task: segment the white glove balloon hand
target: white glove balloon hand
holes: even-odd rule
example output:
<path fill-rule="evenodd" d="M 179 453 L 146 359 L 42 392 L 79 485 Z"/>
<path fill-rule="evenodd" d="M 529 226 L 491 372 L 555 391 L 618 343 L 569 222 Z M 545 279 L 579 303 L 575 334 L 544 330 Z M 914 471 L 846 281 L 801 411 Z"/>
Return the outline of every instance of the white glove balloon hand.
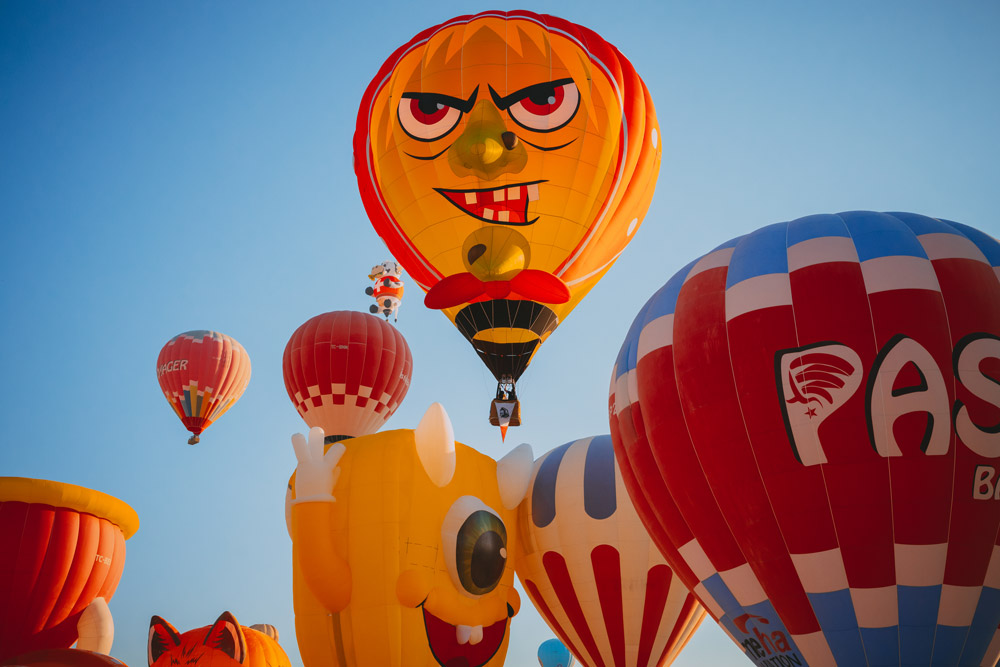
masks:
<path fill-rule="evenodd" d="M 308 439 L 300 433 L 294 434 L 291 439 L 298 463 L 295 475 L 295 498 L 291 504 L 305 502 L 336 502 L 332 492 L 342 470 L 337 466 L 347 448 L 341 443 L 336 443 L 324 453 L 324 430 L 319 427 L 312 427 L 308 434 Z"/>

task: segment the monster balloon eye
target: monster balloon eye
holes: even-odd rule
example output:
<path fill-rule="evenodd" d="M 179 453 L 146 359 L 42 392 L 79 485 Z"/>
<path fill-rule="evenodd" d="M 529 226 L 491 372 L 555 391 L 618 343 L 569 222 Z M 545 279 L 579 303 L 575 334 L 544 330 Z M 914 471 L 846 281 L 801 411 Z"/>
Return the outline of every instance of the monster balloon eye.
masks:
<path fill-rule="evenodd" d="M 496 513 L 475 497 L 463 496 L 456 501 L 449 510 L 442 525 L 443 546 L 449 571 L 457 588 L 471 596 L 478 596 L 492 591 L 500 581 L 505 569 L 507 560 L 507 535 L 505 525 Z"/>
<path fill-rule="evenodd" d="M 511 118 L 520 126 L 536 132 L 549 132 L 562 128 L 571 121 L 579 108 L 580 94 L 576 84 L 570 79 L 561 80 L 535 85 L 523 90 L 508 98 L 509 104 L 507 110 Z"/>
<path fill-rule="evenodd" d="M 397 113 L 401 127 L 407 135 L 414 139 L 427 142 L 436 140 L 446 135 L 454 129 L 461 118 L 466 102 L 445 96 L 434 94 L 404 93 L 400 100 Z"/>

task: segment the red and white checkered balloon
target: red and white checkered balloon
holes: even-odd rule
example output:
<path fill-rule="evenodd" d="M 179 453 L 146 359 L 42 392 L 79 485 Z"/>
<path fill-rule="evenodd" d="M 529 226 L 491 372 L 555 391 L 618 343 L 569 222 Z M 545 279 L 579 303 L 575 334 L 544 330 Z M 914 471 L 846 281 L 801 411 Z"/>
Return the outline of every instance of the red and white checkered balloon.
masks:
<path fill-rule="evenodd" d="M 368 314 L 350 311 L 333 311 L 313 317 L 303 324 L 293 333 L 286 346 L 283 359 L 283 374 L 287 392 L 300 415 L 309 427 L 322 427 L 329 441 L 375 433 L 396 410 L 409 389 L 413 363 L 411 352 L 403 336 L 391 325 L 379 318 Z"/>

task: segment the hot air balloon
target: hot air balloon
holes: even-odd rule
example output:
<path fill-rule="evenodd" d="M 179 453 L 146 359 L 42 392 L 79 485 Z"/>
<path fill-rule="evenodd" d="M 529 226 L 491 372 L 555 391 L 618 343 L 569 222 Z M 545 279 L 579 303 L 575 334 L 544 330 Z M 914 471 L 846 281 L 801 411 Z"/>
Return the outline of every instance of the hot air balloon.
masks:
<path fill-rule="evenodd" d="M 15 667 L 104 667 L 127 666 L 122 662 L 110 656 L 101 653 L 77 649 L 64 648 L 62 649 L 46 649 L 22 654 L 9 659 L 0 661 L 0 665 Z"/>
<path fill-rule="evenodd" d="M 78 647 L 101 652 L 109 652 L 113 638 L 113 623 L 107 604 L 114 594 L 123 571 L 125 556 L 125 542 L 138 529 L 139 521 L 135 511 L 124 502 L 101 492 L 61 482 L 15 477 L 0 477 L 0 642 L 0 660 L 23 653 L 45 649 L 67 648 L 79 640 Z"/>
<path fill-rule="evenodd" d="M 526 492 L 532 461 L 530 446 L 522 445 L 498 461 L 455 441 L 450 420 L 440 404 L 432 404 L 416 429 L 389 430 L 327 445 L 322 428 L 312 428 L 307 438 L 297 433 L 292 440 L 298 464 L 286 497 L 286 519 L 293 546 L 293 594 L 298 645 L 305 667 L 429 667 L 433 665 L 499 667 L 504 661 L 510 636 L 510 620 L 520 609 L 520 597 L 513 586 L 516 508 Z"/>
<path fill-rule="evenodd" d="M 283 360 L 284 381 L 289 397 L 308 426 L 324 428 L 328 442 L 374 433 L 390 418 L 406 395 L 412 376 L 412 355 L 404 338 L 393 326 L 375 316 L 351 311 L 333 311 L 313 317 L 296 329 L 286 345 Z"/>
<path fill-rule="evenodd" d="M 573 659 L 571 654 L 564 644 L 557 639 L 550 639 L 545 641 L 539 646 L 538 653 L 538 660 L 541 667 L 571 667 L 573 664 Z"/>
<path fill-rule="evenodd" d="M 249 357 L 241 344 L 229 336 L 215 331 L 197 330 L 183 333 L 174 337 L 161 349 L 157 362 L 157 378 L 166 399 L 188 430 L 193 434 L 187 443 L 193 445 L 199 442 L 199 435 L 239 400 L 248 385 L 251 370 Z"/>
<path fill-rule="evenodd" d="M 831 215 L 816 215 L 765 227 L 724 244 L 680 270 L 642 308 L 624 342 L 613 373 L 610 402 L 613 439 L 632 495 L 646 504 L 645 518 L 669 562 L 753 663 L 829 665 L 994 664 L 1000 652 L 1000 545 L 1000 496 L 996 473 L 1000 447 L 1000 244 L 988 235 L 962 224 L 912 214 L 857 211 Z"/>
<path fill-rule="evenodd" d="M 272 625 L 262 624 L 245 627 L 240 625 L 232 613 L 227 611 L 222 613 L 212 625 L 194 629 L 180 634 L 169 622 L 158 616 L 152 616 L 147 639 L 148 667 L 167 667 L 181 665 L 196 665 L 206 667 L 292 667 L 288 657 L 277 641 L 279 635 Z"/>
<path fill-rule="evenodd" d="M 394 261 L 386 261 L 373 267 L 368 276 L 369 280 L 374 281 L 374 285 L 366 288 L 366 294 L 373 297 L 376 303 L 370 306 L 370 313 L 375 314 L 383 314 L 388 321 L 389 316 L 393 315 L 394 321 L 398 321 L 398 311 L 404 291 L 404 284 L 402 280 L 402 267 Z"/>
<path fill-rule="evenodd" d="M 705 616 L 705 611 L 682 582 L 675 577 L 634 510 L 617 467 L 611 437 L 604 435 L 574 441 L 553 449 L 536 461 L 528 495 L 519 508 L 518 522 L 522 540 L 515 567 L 522 586 L 551 629 L 585 666 L 641 667 L 670 665 Z"/>
<path fill-rule="evenodd" d="M 523 11 L 491 11 L 456 18 L 423 31 L 392 54 L 369 85 L 361 103 L 354 140 L 355 169 L 365 209 L 378 234 L 426 294 L 425 306 L 441 310 L 471 344 L 498 382 L 497 401 L 516 404 L 516 384 L 537 349 L 606 272 L 634 235 L 651 200 L 660 162 L 657 121 L 649 93 L 629 61 L 593 31 L 555 17 Z M 495 410 L 493 423 L 504 424 Z"/>

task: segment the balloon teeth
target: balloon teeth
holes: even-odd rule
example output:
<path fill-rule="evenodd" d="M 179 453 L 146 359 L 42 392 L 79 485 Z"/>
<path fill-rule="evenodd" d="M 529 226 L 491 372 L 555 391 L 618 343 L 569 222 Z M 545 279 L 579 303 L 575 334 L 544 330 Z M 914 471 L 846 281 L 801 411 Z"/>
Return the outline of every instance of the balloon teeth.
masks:
<path fill-rule="evenodd" d="M 469 641 L 470 645 L 475 645 L 481 642 L 483 638 L 483 627 L 480 625 L 471 628 L 471 635 Z"/>
<path fill-rule="evenodd" d="M 469 643 L 472 632 L 472 627 L 465 625 L 456 625 L 456 639 L 458 644 L 463 645 Z"/>
<path fill-rule="evenodd" d="M 481 216 L 487 220 L 494 220 L 494 211 L 488 208 L 484 208 Z"/>
<path fill-rule="evenodd" d="M 535 201 L 539 199 L 539 191 L 538 184 L 527 185 L 527 197 L 528 201 Z"/>
<path fill-rule="evenodd" d="M 506 194 L 507 192 L 507 198 L 511 200 L 515 200 L 520 199 L 521 195 L 520 190 L 520 186 L 516 186 L 507 189 Z"/>
<path fill-rule="evenodd" d="M 493 198 L 494 202 L 500 202 L 505 201 L 506 197 L 506 189 L 501 188 L 493 191 Z"/>

